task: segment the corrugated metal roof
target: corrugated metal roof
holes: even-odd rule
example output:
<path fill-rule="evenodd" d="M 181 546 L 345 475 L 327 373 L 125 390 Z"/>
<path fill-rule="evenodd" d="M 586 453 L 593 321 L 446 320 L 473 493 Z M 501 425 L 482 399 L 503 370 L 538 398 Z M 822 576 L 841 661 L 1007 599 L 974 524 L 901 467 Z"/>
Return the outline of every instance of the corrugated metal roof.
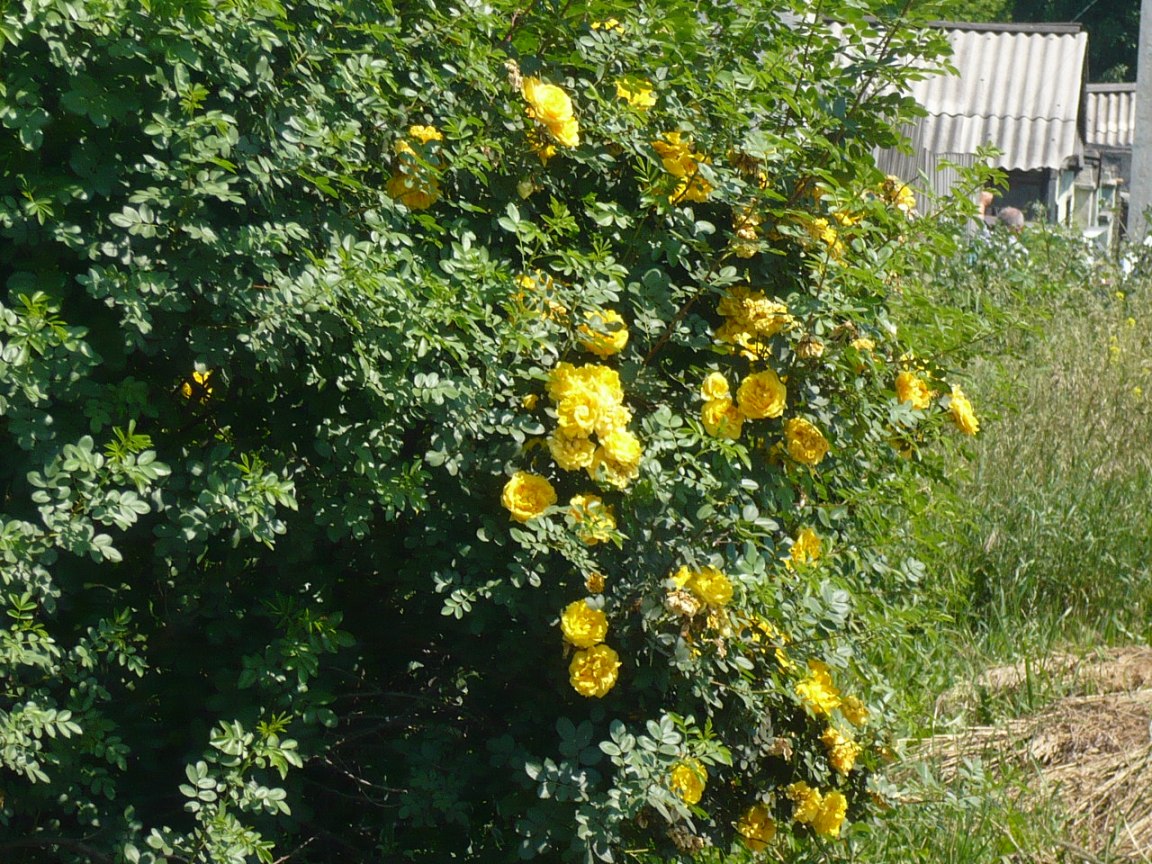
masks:
<path fill-rule="evenodd" d="M 1101 147 L 1132 147 L 1133 143 L 1135 120 L 1135 83 L 1122 83 L 1118 84 L 1087 84 L 1085 137 L 1086 145 Z"/>
<path fill-rule="evenodd" d="M 1074 25 L 1029 25 L 1026 29 L 1003 24 L 993 28 L 961 24 L 941 23 L 954 49 L 951 61 L 960 74 L 935 76 L 912 84 L 912 94 L 930 114 L 919 121 L 920 144 L 935 153 L 973 152 L 978 145 L 990 143 L 1004 152 L 994 163 L 1007 170 L 1031 170 L 1057 167 L 1080 151 L 1077 130 L 1087 36 Z"/>

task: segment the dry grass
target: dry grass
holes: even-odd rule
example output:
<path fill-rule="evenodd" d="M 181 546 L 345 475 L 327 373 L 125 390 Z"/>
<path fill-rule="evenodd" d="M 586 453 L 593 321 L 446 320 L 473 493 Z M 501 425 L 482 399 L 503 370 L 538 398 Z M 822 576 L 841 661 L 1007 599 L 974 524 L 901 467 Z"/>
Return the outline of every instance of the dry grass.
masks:
<path fill-rule="evenodd" d="M 954 733 L 938 735 L 911 744 L 916 756 L 932 760 L 945 776 L 956 771 L 964 760 L 979 757 L 988 765 L 1035 770 L 1034 792 L 1039 796 L 1055 795 L 1067 814 L 1067 837 L 1053 853 L 1053 860 L 1096 862 L 1152 862 L 1152 648 L 1117 649 L 1089 659 L 1057 654 L 1032 667 L 1028 674 L 1058 675 L 1074 687 L 1094 691 L 1089 695 L 1066 695 L 1036 713 L 991 725 L 966 727 Z M 1021 686 L 1027 675 L 1019 664 L 992 669 L 981 676 L 981 686 L 1006 689 Z M 962 692 L 949 698 L 962 701 Z"/>

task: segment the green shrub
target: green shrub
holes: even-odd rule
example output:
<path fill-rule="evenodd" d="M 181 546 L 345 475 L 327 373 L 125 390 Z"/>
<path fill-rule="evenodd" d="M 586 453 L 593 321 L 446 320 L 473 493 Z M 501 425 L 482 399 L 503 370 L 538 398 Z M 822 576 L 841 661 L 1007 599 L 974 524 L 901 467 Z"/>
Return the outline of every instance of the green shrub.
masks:
<path fill-rule="evenodd" d="M 917 366 L 922 407 L 897 400 L 892 387 L 904 351 L 887 319 L 887 300 L 922 240 L 946 242 L 935 221 L 908 219 L 906 191 L 877 175 L 871 155 L 915 109 L 901 86 L 937 61 L 941 40 L 878 2 L 825 3 L 840 25 L 807 18 L 808 4 L 638 3 L 617 23 L 608 4 L 150 0 L 25 0 L 0 12 L 3 180 L 0 405 L 0 554 L 7 618 L 0 711 L 0 820 L 23 860 L 208 861 L 547 857 L 617 859 L 630 849 L 661 855 L 768 838 L 795 852 L 867 815 L 885 748 L 885 690 L 859 649 L 900 631 L 878 588 L 915 591 L 916 563 L 886 546 L 900 495 L 948 413 L 940 369 Z"/>

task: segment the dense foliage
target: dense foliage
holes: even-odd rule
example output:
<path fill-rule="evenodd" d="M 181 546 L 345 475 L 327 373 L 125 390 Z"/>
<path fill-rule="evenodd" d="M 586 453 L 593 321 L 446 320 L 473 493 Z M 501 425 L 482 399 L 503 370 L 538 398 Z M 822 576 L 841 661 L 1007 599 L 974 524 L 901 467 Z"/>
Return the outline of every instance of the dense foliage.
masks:
<path fill-rule="evenodd" d="M 884 803 L 885 686 L 864 664 L 860 643 L 901 636 L 897 597 L 912 598 L 919 568 L 887 544 L 902 481 L 918 473 L 932 438 L 952 425 L 975 432 L 971 408 L 938 367 L 899 342 L 885 309 L 916 249 L 945 250 L 946 238 L 898 179 L 878 176 L 871 155 L 915 109 L 901 85 L 936 65 L 941 39 L 885 2 L 836 0 L 821 7 L 839 23 L 805 18 L 807 2 L 703 4 L 665 0 L 613 10 L 609 4 L 326 0 L 23 0 L 0 11 L 0 222 L 5 296 L 0 307 L 0 554 L 5 626 L 0 632 L 0 856 L 30 861 L 299 861 L 590 858 L 775 844 L 799 860 Z"/>

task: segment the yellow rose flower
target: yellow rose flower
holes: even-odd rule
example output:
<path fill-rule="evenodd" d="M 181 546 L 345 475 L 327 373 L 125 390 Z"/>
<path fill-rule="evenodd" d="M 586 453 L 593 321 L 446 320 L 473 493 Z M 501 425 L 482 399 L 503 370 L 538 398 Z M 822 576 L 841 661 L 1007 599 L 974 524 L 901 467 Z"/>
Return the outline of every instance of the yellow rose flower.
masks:
<path fill-rule="evenodd" d="M 641 459 L 643 451 L 642 446 L 636 436 L 627 430 L 619 430 L 601 437 L 601 446 L 608 458 L 617 463 L 624 465 L 637 465 Z"/>
<path fill-rule="evenodd" d="M 741 383 L 736 394 L 740 410 L 749 419 L 777 418 L 781 416 L 786 406 L 786 387 L 774 371 L 770 369 L 748 375 Z"/>
<path fill-rule="evenodd" d="M 708 400 L 702 408 L 701 419 L 708 434 L 712 436 L 738 440 L 741 434 L 744 416 L 729 397 Z"/>
<path fill-rule="evenodd" d="M 819 814 L 823 801 L 823 797 L 819 790 L 809 787 L 807 783 L 802 781 L 797 781 L 786 787 L 786 794 L 794 802 L 793 817 L 796 821 L 803 823 L 811 823 Z"/>
<path fill-rule="evenodd" d="M 819 429 L 805 419 L 799 418 L 795 418 L 785 421 L 784 432 L 786 449 L 792 459 L 802 464 L 814 466 L 820 463 L 827 454 L 829 449 L 828 443 Z"/>
<path fill-rule="evenodd" d="M 627 327 L 622 317 L 617 311 L 609 310 L 591 312 L 588 317 L 588 323 L 582 324 L 579 329 L 579 342 L 584 349 L 603 358 L 619 353 L 626 346 L 629 336 Z"/>
<path fill-rule="evenodd" d="M 557 499 L 555 490 L 546 478 L 523 471 L 516 471 L 503 487 L 502 504 L 516 521 L 526 522 L 541 515 L 547 508 L 555 504 Z"/>
<path fill-rule="evenodd" d="M 596 392 L 585 388 L 571 390 L 560 402 L 556 409 L 559 428 L 564 434 L 573 437 L 590 435 L 595 429 L 602 407 L 602 403 Z"/>
<path fill-rule="evenodd" d="M 573 117 L 573 106 L 570 98 L 564 90 L 556 85 L 544 84 L 539 78 L 529 77 L 522 80 L 522 95 L 529 104 L 528 112 L 530 116 L 547 126 L 559 125 Z"/>
<path fill-rule="evenodd" d="M 844 253 L 844 246 L 835 227 L 831 225 L 828 219 L 821 217 L 815 218 L 804 218 L 803 224 L 812 240 L 825 246 L 832 257 L 838 258 Z"/>
<path fill-rule="evenodd" d="M 678 763 L 671 769 L 669 781 L 669 789 L 688 805 L 695 805 L 701 800 L 708 776 L 705 766 L 696 759 L 688 759 Z"/>
<path fill-rule="evenodd" d="M 849 737 L 845 736 L 841 731 L 833 727 L 828 727 L 821 739 L 828 751 L 829 764 L 839 773 L 844 776 L 851 772 L 862 749 L 860 745 Z"/>
<path fill-rule="evenodd" d="M 617 432 L 626 431 L 626 427 L 632 418 L 632 412 L 625 406 L 601 402 L 602 406 L 595 424 L 595 431 L 602 441 Z"/>
<path fill-rule="evenodd" d="M 701 395 L 706 400 L 713 400 L 727 398 L 731 395 L 728 381 L 720 372 L 713 372 L 705 377 L 701 387 Z"/>
<path fill-rule="evenodd" d="M 762 851 L 775 836 L 776 832 L 776 823 L 772 818 L 768 809 L 763 803 L 757 803 L 748 808 L 741 817 L 736 826 L 736 830 L 747 847 L 754 852 Z"/>
<path fill-rule="evenodd" d="M 822 555 L 822 541 L 818 534 L 811 528 L 805 527 L 799 532 L 791 548 L 790 555 L 784 562 L 790 569 L 810 563 L 815 563 Z"/>
<path fill-rule="evenodd" d="M 213 370 L 201 371 L 194 370 L 190 380 L 183 382 L 180 389 L 181 394 L 187 399 L 192 399 L 195 394 L 201 402 L 207 401 L 212 395 L 214 391 L 211 379 L 214 374 Z"/>
<path fill-rule="evenodd" d="M 578 146 L 580 142 L 578 121 L 574 118 L 569 119 L 553 126 L 548 126 L 547 128 L 557 142 L 562 146 L 572 148 Z"/>
<path fill-rule="evenodd" d="M 577 600 L 565 607 L 560 618 L 561 629 L 566 640 L 578 648 L 587 649 L 599 644 L 607 637 L 608 623 L 605 613 L 601 610 L 592 608 L 585 600 Z"/>
<path fill-rule="evenodd" d="M 385 190 L 388 195 L 412 211 L 428 209 L 441 197 L 441 190 L 436 180 L 423 173 L 410 174 L 404 171 L 396 171 L 387 182 Z"/>
<path fill-rule="evenodd" d="M 617 683 L 619 669 L 621 664 L 617 652 L 606 645 L 600 644 L 585 650 L 580 650 L 576 652 L 569 666 L 570 683 L 580 695 L 591 698 L 603 698 Z"/>
<path fill-rule="evenodd" d="M 588 437 L 581 435 L 568 435 L 560 430 L 555 430 L 548 438 L 548 448 L 557 466 L 566 471 L 574 471 L 586 468 L 591 464 L 597 447 Z"/>
<path fill-rule="evenodd" d="M 661 158 L 664 170 L 681 180 L 670 196 L 670 201 L 677 203 L 684 201 L 702 203 L 707 200 L 713 191 L 713 187 L 699 172 L 699 165 L 707 160 L 693 152 L 690 142 L 682 140 L 680 132 L 669 132 L 664 134 L 663 139 L 651 142 L 653 147 Z"/>
<path fill-rule="evenodd" d="M 706 566 L 695 572 L 688 581 L 687 588 L 697 597 L 708 605 L 717 608 L 725 606 L 731 601 L 733 594 L 733 587 L 731 582 L 723 572 L 713 566 Z"/>
<path fill-rule="evenodd" d="M 852 696 L 848 696 L 843 698 L 840 708 L 842 714 L 849 722 L 858 727 L 863 726 L 867 721 L 869 714 L 868 709 L 858 697 Z"/>
<path fill-rule="evenodd" d="M 565 91 L 556 85 L 544 84 L 538 78 L 530 77 L 522 81 L 522 95 L 529 104 L 526 111 L 529 116 L 544 125 L 557 142 L 566 147 L 573 147 L 579 145 L 579 126 L 574 116 L 571 99 Z"/>
<path fill-rule="evenodd" d="M 666 132 L 661 140 L 652 141 L 653 147 L 661 158 L 664 169 L 671 175 L 682 178 L 696 172 L 696 161 L 691 151 L 690 143 L 681 140 L 681 134 L 677 132 Z"/>
<path fill-rule="evenodd" d="M 655 105 L 656 99 L 650 82 L 639 80 L 632 82 L 620 80 L 615 84 L 617 98 L 626 101 L 631 107 L 644 111 Z"/>
<path fill-rule="evenodd" d="M 577 537 L 588 546 L 609 540 L 616 529 L 617 525 L 613 508 L 604 504 L 601 498 L 595 495 L 577 495 L 570 498 L 568 514 L 575 524 Z"/>
<path fill-rule="evenodd" d="M 718 304 L 717 311 L 727 320 L 715 333 L 717 340 L 740 347 L 744 355 L 752 359 L 758 358 L 766 341 L 793 324 L 793 319 L 785 305 L 768 299 L 763 292 L 754 291 L 747 286 L 736 286 L 730 290 Z"/>
<path fill-rule="evenodd" d="M 906 215 L 910 215 L 915 208 L 916 202 L 913 190 L 896 175 L 887 175 L 881 185 L 881 196 L 885 202 L 894 206 Z"/>
<path fill-rule="evenodd" d="M 810 821 L 813 830 L 820 835 L 830 837 L 836 837 L 840 835 L 841 827 L 846 817 L 847 801 L 844 795 L 838 791 L 831 791 L 823 798 L 818 811 Z"/>
<path fill-rule="evenodd" d="M 910 403 L 913 408 L 919 410 L 925 410 L 931 406 L 933 394 L 927 383 L 912 372 L 904 370 L 896 375 L 895 386 L 898 401 L 902 403 Z"/>
<path fill-rule="evenodd" d="M 979 430 L 979 422 L 975 415 L 971 403 L 958 385 L 953 385 L 949 403 L 949 409 L 953 420 L 958 429 L 966 435 L 975 435 Z"/>
<path fill-rule="evenodd" d="M 408 133 L 410 137 L 419 140 L 422 144 L 426 144 L 432 141 L 443 141 L 443 134 L 434 126 L 430 125 L 414 125 L 409 127 Z"/>
<path fill-rule="evenodd" d="M 682 179 L 677 185 L 669 197 L 670 202 L 677 204 L 685 202 L 705 203 L 710 197 L 715 188 L 702 176 L 698 173 L 692 176 Z"/>
<path fill-rule="evenodd" d="M 814 659 L 808 661 L 809 675 L 795 685 L 795 691 L 809 710 L 816 714 L 827 714 L 841 706 L 840 693 L 833 682 L 829 667 L 824 662 Z"/>

